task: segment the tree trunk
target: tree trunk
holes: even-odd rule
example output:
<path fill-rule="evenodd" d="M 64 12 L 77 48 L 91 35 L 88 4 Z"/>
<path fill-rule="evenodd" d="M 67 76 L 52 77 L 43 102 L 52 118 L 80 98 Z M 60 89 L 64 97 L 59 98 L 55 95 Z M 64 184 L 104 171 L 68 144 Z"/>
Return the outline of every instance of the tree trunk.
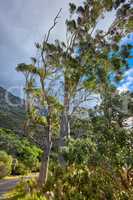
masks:
<path fill-rule="evenodd" d="M 61 116 L 60 129 L 60 146 L 62 146 L 63 145 L 64 147 L 64 141 L 66 137 L 67 139 L 70 135 L 70 130 L 69 115 L 69 91 L 68 84 L 67 80 L 65 80 L 64 93 L 64 108 Z"/>
<path fill-rule="evenodd" d="M 104 90 L 103 99 L 103 103 L 104 107 L 103 110 L 106 124 L 107 128 L 110 128 L 111 124 L 112 116 L 112 102 L 111 95 L 109 87 L 105 86 L 103 92 Z"/>
<path fill-rule="evenodd" d="M 38 181 L 38 185 L 40 189 L 46 184 L 48 176 L 49 162 L 50 155 L 51 151 L 52 143 L 52 124 L 51 111 L 51 107 L 52 106 L 48 105 L 48 110 L 49 114 L 47 118 L 48 127 L 48 131 L 47 138 L 43 154 L 41 164 L 39 176 Z"/>
<path fill-rule="evenodd" d="M 69 115 L 69 95 L 68 84 L 67 80 L 65 80 L 64 93 L 64 107 L 63 111 L 61 115 L 60 128 L 60 132 L 59 145 L 59 149 L 61 149 L 61 147 L 65 146 L 66 142 L 66 138 L 69 138 L 70 134 L 70 130 Z M 65 161 L 63 155 L 59 154 L 59 161 L 61 165 L 65 165 Z"/>
<path fill-rule="evenodd" d="M 45 149 L 44 147 L 44 150 L 41 163 L 40 171 L 38 180 L 38 184 L 39 188 L 41 188 L 46 184 L 48 176 L 49 161 L 49 160 L 51 148 L 51 147 L 50 143 Z"/>

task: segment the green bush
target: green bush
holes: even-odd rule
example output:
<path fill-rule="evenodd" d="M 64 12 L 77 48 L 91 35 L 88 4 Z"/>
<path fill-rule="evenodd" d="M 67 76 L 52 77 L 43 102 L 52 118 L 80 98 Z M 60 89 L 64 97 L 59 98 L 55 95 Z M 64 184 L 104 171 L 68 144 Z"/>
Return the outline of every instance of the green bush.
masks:
<path fill-rule="evenodd" d="M 107 128 L 102 122 L 98 120 L 99 121 L 95 121 L 94 133 L 77 139 L 71 138 L 67 141 L 67 146 L 64 146 L 60 151 L 60 152 L 64 157 L 67 163 L 67 164 L 71 164 L 75 163 L 78 164 L 93 165 L 97 166 L 101 163 L 105 164 L 113 168 L 117 168 L 125 166 L 129 166 L 133 168 L 133 161 L 132 157 L 133 153 L 132 143 L 133 139 L 133 135 L 131 130 L 126 130 L 122 128 L 116 126 L 116 127 Z"/>
<path fill-rule="evenodd" d="M 2 178 L 11 174 L 12 168 L 12 157 L 7 154 L 6 152 L 2 151 L 0 151 L 0 178 Z"/>
<path fill-rule="evenodd" d="M 26 167 L 23 163 L 19 162 L 18 163 L 16 166 L 15 171 L 15 175 L 25 175 L 29 173 L 29 168 Z"/>
<path fill-rule="evenodd" d="M 23 198 L 19 198 L 19 200 L 48 200 L 46 198 L 40 195 L 38 195 L 35 193 L 31 195 L 29 194 L 27 195 Z"/>
<path fill-rule="evenodd" d="M 38 200 L 133 200 L 133 189 L 131 184 L 125 187 L 126 179 L 124 184 L 116 170 L 112 170 L 106 166 L 101 166 L 97 167 L 84 165 L 74 165 L 74 164 L 66 167 L 58 166 L 54 166 L 49 173 L 48 181 L 41 192 L 36 192 L 37 186 L 35 180 L 31 180 L 26 182 L 21 182 L 21 184 L 17 187 L 15 191 L 16 199 L 19 200 L 23 199 L 25 200 L 29 200 L 33 199 Z M 14 199 L 15 200 L 15 196 Z"/>
<path fill-rule="evenodd" d="M 49 176 L 48 181 L 44 188 L 43 192 L 45 194 L 50 191 L 50 193 L 55 194 L 52 196 L 54 196 L 52 200 L 84 200 L 118 200 L 132 200 L 133 198 L 133 189 L 131 184 L 124 186 L 123 182 L 120 177 L 116 170 L 112 170 L 106 166 L 99 166 L 99 167 L 83 165 L 74 165 L 74 164 L 67 167 L 65 167 L 57 166 L 53 168 L 52 172 L 49 173 Z"/>
<path fill-rule="evenodd" d="M 11 200 L 47 200 L 45 196 L 45 194 L 41 194 L 40 192 L 37 192 L 37 184 L 35 179 L 31 179 L 26 181 L 23 177 L 20 182 L 13 190 L 8 193 L 7 192 L 7 197 L 12 196 L 13 196 L 13 199 Z"/>
<path fill-rule="evenodd" d="M 11 155 L 18 160 L 19 165 L 18 166 L 18 171 L 20 174 L 20 171 L 24 173 L 24 168 L 25 168 L 27 172 L 27 170 L 34 171 L 34 172 L 38 171 L 40 162 L 41 155 L 42 151 L 34 145 L 29 142 L 26 138 L 21 137 L 9 130 L 5 129 L 0 129 L 0 150 L 5 150 L 6 148 L 6 152 Z M 22 167 L 22 170 L 19 169 Z"/>
<path fill-rule="evenodd" d="M 95 154 L 96 150 L 96 144 L 89 138 L 80 138 L 76 139 L 70 138 L 68 142 L 68 145 L 62 148 L 60 153 L 63 155 L 66 161 L 69 164 L 77 163 L 78 164 L 86 164 L 90 163 L 92 158 L 91 157 Z"/>

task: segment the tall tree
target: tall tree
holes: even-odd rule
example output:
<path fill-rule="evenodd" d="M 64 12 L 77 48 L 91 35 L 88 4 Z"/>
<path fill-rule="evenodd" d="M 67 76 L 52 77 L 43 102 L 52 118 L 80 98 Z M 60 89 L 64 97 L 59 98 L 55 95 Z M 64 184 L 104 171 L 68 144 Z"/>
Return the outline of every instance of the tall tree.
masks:
<path fill-rule="evenodd" d="M 61 8 L 57 15 L 54 19 L 54 23 L 53 24 L 50 28 L 43 41 L 42 44 L 36 43 L 36 47 L 38 51 L 38 55 L 40 55 L 36 58 L 32 58 L 33 63 L 29 65 L 23 64 L 18 65 L 17 70 L 23 72 L 27 75 L 27 74 L 33 76 L 33 74 L 36 78 L 36 82 L 39 84 L 39 88 L 37 88 L 32 85 L 31 91 L 27 90 L 31 95 L 32 102 L 30 102 L 31 108 L 29 111 L 29 115 L 33 123 L 38 124 L 44 127 L 44 140 L 43 153 L 40 170 L 38 181 L 38 184 L 40 188 L 46 183 L 48 174 L 49 160 L 51 150 L 52 146 L 52 141 L 53 125 L 58 124 L 58 120 L 55 114 L 57 111 L 59 103 L 57 102 L 55 98 L 51 96 L 49 91 L 48 88 L 49 81 L 49 77 L 53 77 L 55 72 L 55 68 L 49 65 L 48 62 L 48 56 L 49 58 L 47 45 L 52 30 L 53 30 L 57 23 L 57 18 L 58 20 L 61 10 Z M 29 84 L 28 80 L 26 83 Z"/>
<path fill-rule="evenodd" d="M 94 9 L 90 9 L 94 15 L 94 17 L 89 17 L 88 23 L 91 18 L 95 25 L 98 21 L 98 16 L 104 17 L 105 10 L 110 11 L 115 8 L 116 12 L 116 17 L 106 32 L 103 30 L 97 30 L 97 27 L 90 29 L 90 22 L 88 26 L 84 23 L 83 26 L 86 31 L 86 36 L 85 33 L 80 41 L 84 41 L 81 54 L 83 56 L 83 60 L 87 67 L 88 64 L 88 71 L 86 75 L 85 85 L 89 90 L 92 85 L 95 89 L 94 91 L 100 94 L 103 104 L 103 111 L 105 119 L 107 126 L 110 126 L 111 120 L 111 97 L 114 90 L 111 85 L 109 78 L 109 72 L 113 70 L 117 72 L 119 77 L 120 72 L 120 68 L 125 64 L 125 60 L 121 56 L 114 57 L 110 61 L 110 53 L 119 49 L 119 43 L 121 38 L 127 34 L 130 29 L 131 20 L 132 16 L 131 11 L 132 13 L 131 1 L 127 3 L 126 1 L 100 1 L 102 2 L 95 1 L 95 2 L 91 1 L 95 4 Z M 81 11 L 81 17 L 86 9 L 82 7 Z M 90 1 L 85 1 L 87 6 L 90 2 Z M 86 48 L 86 44 L 89 43 L 89 47 Z M 91 70 L 92 74 L 90 77 L 90 70 Z M 94 33 L 91 37 L 90 33 Z M 123 20 L 125 22 L 123 25 Z"/>
<path fill-rule="evenodd" d="M 129 9 L 125 1 L 95 1 L 85 0 L 83 5 L 78 7 L 72 3 L 69 4 L 70 8 L 70 16 L 69 20 L 66 20 L 67 31 L 66 36 L 66 42 L 60 42 L 56 40 L 55 44 L 49 45 L 51 53 L 51 57 L 53 60 L 53 66 L 56 60 L 56 65 L 62 66 L 62 70 L 64 79 L 63 92 L 64 99 L 63 105 L 64 109 L 61 115 L 60 132 L 60 146 L 64 145 L 65 138 L 70 135 L 70 111 L 72 108 L 71 102 L 79 91 L 80 85 L 83 89 L 83 85 L 91 91 L 95 88 L 99 80 L 99 86 L 102 96 L 105 102 L 108 98 L 104 97 L 109 95 L 108 87 L 109 87 L 107 75 L 112 66 L 108 59 L 108 54 L 110 50 L 110 44 L 115 38 L 115 43 L 120 38 L 120 34 L 117 29 L 123 19 L 127 19 L 128 18 L 122 15 L 127 11 L 123 11 L 123 7 Z M 111 25 L 107 32 L 101 31 L 98 30 L 97 25 L 98 23 L 104 16 L 105 11 L 109 12 L 116 8 L 117 13 L 117 17 L 119 12 L 119 18 L 114 21 Z M 104 112 L 109 120 L 110 116 L 108 107 L 107 102 L 104 108 Z M 111 38 L 113 33 L 113 39 Z M 130 18 L 130 15 L 127 16 Z"/>

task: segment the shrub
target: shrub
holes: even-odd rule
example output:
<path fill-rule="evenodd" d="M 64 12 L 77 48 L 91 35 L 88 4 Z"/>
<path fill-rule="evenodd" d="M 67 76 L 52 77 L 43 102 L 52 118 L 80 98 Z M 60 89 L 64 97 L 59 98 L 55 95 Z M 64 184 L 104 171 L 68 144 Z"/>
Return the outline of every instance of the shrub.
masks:
<path fill-rule="evenodd" d="M 22 162 L 18 162 L 18 163 L 15 169 L 15 175 L 24 175 L 28 174 L 29 170 L 30 169 L 26 167 Z"/>
<path fill-rule="evenodd" d="M 0 151 L 0 178 L 2 178 L 6 176 L 11 174 L 12 164 L 12 157 L 7 154 L 6 152 L 2 151 Z"/>
<path fill-rule="evenodd" d="M 85 165 L 74 165 L 74 164 L 67 167 L 62 168 L 64 167 L 58 166 L 54 167 L 53 172 L 49 173 L 49 176 L 48 181 L 43 190 L 44 194 L 47 194 L 47 192 L 54 194 L 52 200 L 84 200 L 103 200 L 101 199 L 110 200 L 127 200 L 125 199 L 132 200 L 133 198 L 133 190 L 132 185 L 128 184 L 128 188 L 124 186 L 123 182 L 122 182 L 118 173 L 114 170 L 112 170 L 106 166 L 98 166 L 100 167 L 91 166 L 89 167 Z"/>
<path fill-rule="evenodd" d="M 40 160 L 42 151 L 37 147 L 29 142 L 26 138 L 21 137 L 17 135 L 11 131 L 6 129 L 0 129 L 0 150 L 5 150 L 6 148 L 6 152 L 11 155 L 15 158 L 17 158 L 19 165 L 18 167 L 19 169 L 18 171 L 20 172 L 20 164 L 23 169 L 24 169 L 24 165 L 27 170 L 30 170 L 35 172 L 38 171 L 39 167 Z M 25 171 L 23 170 L 22 170 L 23 172 Z M 23 168 L 22 166 L 23 163 Z"/>
<path fill-rule="evenodd" d="M 92 142 L 90 138 L 80 138 L 76 139 L 70 138 L 68 142 L 68 145 L 62 148 L 61 152 L 63 155 L 66 161 L 70 164 L 76 163 L 79 164 L 87 164 L 91 162 L 91 158 L 93 154 L 94 155 L 96 151 L 96 144 L 93 142 Z"/>
<path fill-rule="evenodd" d="M 39 200 L 94 200 L 133 200 L 133 189 L 131 184 L 127 189 L 122 182 L 118 173 L 114 170 L 112 170 L 106 166 L 95 166 L 97 167 L 92 166 L 88 167 L 87 165 L 74 165 L 74 164 L 66 167 L 58 166 L 54 166 L 49 173 L 48 181 L 41 192 L 36 191 L 37 186 L 35 180 L 31 180 L 26 182 L 23 182 L 15 189 L 15 195 L 20 197 L 16 199 L 30 200 L 32 199 Z"/>
<path fill-rule="evenodd" d="M 25 180 L 23 177 L 20 182 L 16 187 L 17 188 L 15 188 L 6 195 L 7 197 L 11 196 L 14 198 L 11 200 L 47 200 L 44 194 L 41 194 L 39 191 L 38 193 L 36 189 L 37 187 L 36 181 L 35 179 L 31 179 L 26 181 Z"/>
<path fill-rule="evenodd" d="M 46 198 L 40 195 L 37 195 L 36 193 L 31 195 L 30 194 L 25 196 L 25 197 L 21 199 L 21 198 L 18 200 L 48 200 Z"/>

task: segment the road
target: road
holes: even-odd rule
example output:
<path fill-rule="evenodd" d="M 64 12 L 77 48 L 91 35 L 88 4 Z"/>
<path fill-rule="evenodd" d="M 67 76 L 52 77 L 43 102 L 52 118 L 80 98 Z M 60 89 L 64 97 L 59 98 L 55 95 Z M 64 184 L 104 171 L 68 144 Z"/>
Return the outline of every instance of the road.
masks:
<path fill-rule="evenodd" d="M 16 186 L 19 182 L 20 178 L 18 177 L 16 178 L 11 178 L 7 179 L 9 178 L 1 180 L 0 181 L 0 199 L 3 199 L 4 194 L 8 192 Z"/>
<path fill-rule="evenodd" d="M 5 194 L 11 190 L 20 182 L 21 178 L 22 177 L 17 176 L 15 177 L 11 177 L 4 179 L 0 180 L 0 200 L 3 199 L 4 199 L 4 194 Z M 25 176 L 24 178 L 25 180 L 30 179 L 37 176 L 37 174 L 33 174 L 29 176 Z"/>

